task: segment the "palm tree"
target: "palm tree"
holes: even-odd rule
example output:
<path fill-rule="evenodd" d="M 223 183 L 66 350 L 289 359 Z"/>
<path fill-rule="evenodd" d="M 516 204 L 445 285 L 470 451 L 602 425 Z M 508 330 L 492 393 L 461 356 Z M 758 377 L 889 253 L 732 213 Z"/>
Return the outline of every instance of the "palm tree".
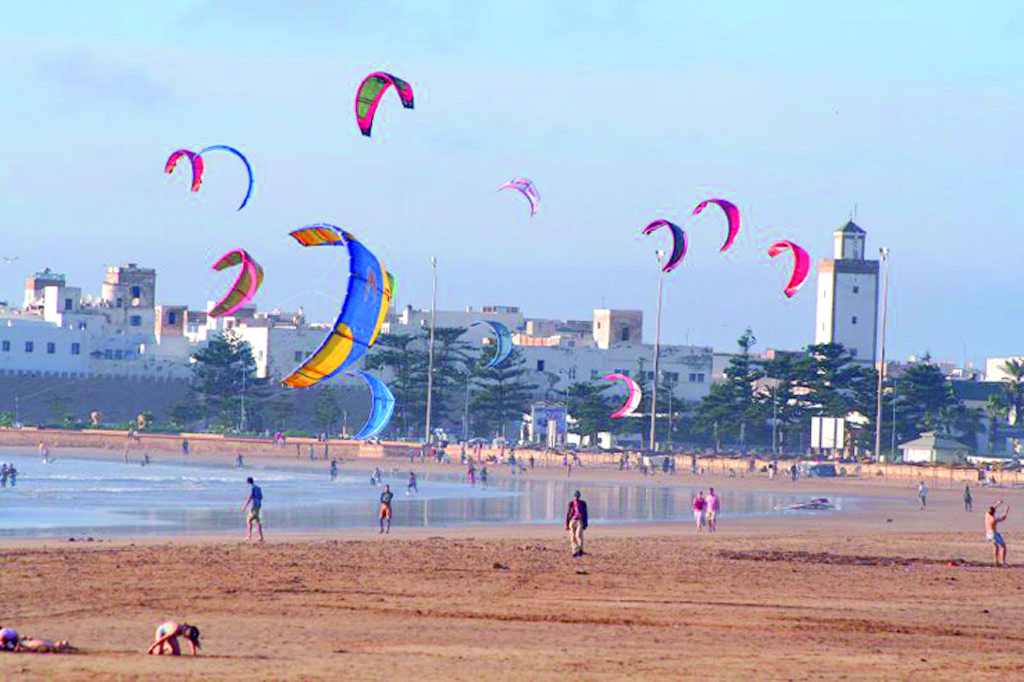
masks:
<path fill-rule="evenodd" d="M 1004 362 L 1000 369 L 1006 374 L 1004 378 L 1003 393 L 1006 399 L 1012 419 L 1013 426 L 1018 429 L 1024 427 L 1022 420 L 1022 414 L 1024 414 L 1024 362 L 1014 359 Z"/>

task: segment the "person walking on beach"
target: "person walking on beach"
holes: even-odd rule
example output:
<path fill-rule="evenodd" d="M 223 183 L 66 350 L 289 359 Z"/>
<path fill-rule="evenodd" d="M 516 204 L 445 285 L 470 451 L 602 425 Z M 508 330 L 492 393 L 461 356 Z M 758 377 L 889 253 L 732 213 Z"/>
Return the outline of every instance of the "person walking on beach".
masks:
<path fill-rule="evenodd" d="M 390 529 L 392 514 L 391 504 L 393 495 L 390 490 L 389 485 L 385 484 L 384 489 L 380 496 L 379 520 L 380 524 L 380 533 L 389 533 Z"/>
<path fill-rule="evenodd" d="M 407 487 L 407 494 L 418 493 L 417 481 L 415 473 L 411 470 L 409 474 L 409 479 Z"/>
<path fill-rule="evenodd" d="M 193 656 L 197 655 L 197 651 L 200 647 L 200 632 L 197 627 L 184 622 L 179 623 L 169 621 L 160 625 L 156 631 L 153 644 L 149 648 L 146 654 L 155 655 L 163 655 L 167 650 L 172 655 L 176 656 L 180 655 L 180 648 L 178 642 L 178 637 L 184 637 L 188 643 Z"/>
<path fill-rule="evenodd" d="M 235 468 L 240 469 L 244 467 L 244 461 L 243 457 L 240 453 L 236 454 Z"/>
<path fill-rule="evenodd" d="M 189 442 L 187 438 L 185 438 L 182 442 L 182 451 L 185 456 L 189 455 Z"/>
<path fill-rule="evenodd" d="M 1006 520 L 1009 510 L 1008 504 L 1005 510 L 1001 517 L 996 516 L 997 510 L 999 506 L 1004 505 L 1001 499 L 996 505 L 989 508 L 985 515 L 985 521 L 986 539 L 993 544 L 995 565 L 999 567 L 1000 561 L 1005 568 L 1006 562 L 1007 547 L 1005 541 L 1002 536 L 998 531 L 998 524 Z"/>
<path fill-rule="evenodd" d="M 706 508 L 707 512 L 706 517 L 708 532 L 716 532 L 717 526 L 717 518 L 720 507 L 720 502 L 719 498 L 715 492 L 714 488 L 709 488 L 709 494 L 706 499 Z"/>
<path fill-rule="evenodd" d="M 252 538 L 253 523 L 255 523 L 258 530 L 259 542 L 263 543 L 264 539 L 261 514 L 263 495 L 261 488 L 255 484 L 252 476 L 246 479 L 247 484 L 251 486 L 250 494 L 242 508 L 243 514 L 248 508 L 247 523 L 247 531 L 246 542 L 250 542 Z"/>
<path fill-rule="evenodd" d="M 966 512 L 973 512 L 973 500 L 972 495 L 969 484 L 965 484 L 965 487 L 963 497 Z"/>
<path fill-rule="evenodd" d="M 335 481 L 338 475 L 338 461 L 336 458 L 331 461 L 330 470 L 330 479 L 332 482 Z"/>
<path fill-rule="evenodd" d="M 697 532 L 703 531 L 705 525 L 706 517 L 705 515 L 706 501 L 703 494 L 703 491 L 699 491 L 698 495 L 693 499 L 692 508 Z"/>
<path fill-rule="evenodd" d="M 574 558 L 584 555 L 584 532 L 588 526 L 588 514 L 586 502 L 580 498 L 582 493 L 578 490 L 574 492 L 573 498 L 569 503 L 566 516 L 565 529 L 571 533 L 571 545 Z"/>
<path fill-rule="evenodd" d="M 924 510 L 926 507 L 927 487 L 923 480 L 920 480 L 918 488 L 918 495 L 921 505 L 920 509 Z"/>

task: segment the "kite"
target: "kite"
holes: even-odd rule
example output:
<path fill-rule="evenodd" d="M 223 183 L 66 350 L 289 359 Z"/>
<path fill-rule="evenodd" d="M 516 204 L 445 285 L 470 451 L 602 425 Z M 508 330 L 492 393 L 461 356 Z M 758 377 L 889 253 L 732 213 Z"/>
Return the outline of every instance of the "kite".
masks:
<path fill-rule="evenodd" d="M 318 348 L 287 376 L 281 382 L 291 387 L 308 387 L 336 374 L 357 362 L 375 342 L 380 332 L 393 295 L 395 280 L 376 257 L 352 235 L 338 227 L 327 224 L 312 224 L 291 232 L 291 236 L 303 246 L 347 246 L 349 255 L 349 280 L 346 295 L 339 315 L 330 331 Z"/>
<path fill-rule="evenodd" d="M 699 215 L 709 203 L 713 203 L 719 206 L 724 212 L 728 221 L 728 234 L 725 242 L 719 251 L 723 252 L 728 250 L 733 243 L 740 229 L 740 216 L 738 208 L 730 202 L 723 199 L 713 198 L 701 202 L 693 209 L 692 215 Z"/>
<path fill-rule="evenodd" d="M 208 313 L 209 317 L 219 317 L 231 314 L 251 300 L 261 285 L 264 273 L 262 268 L 244 249 L 235 249 L 224 254 L 213 266 L 213 270 L 220 271 L 230 267 L 240 265 L 242 269 L 230 291 Z"/>
<path fill-rule="evenodd" d="M 803 248 L 792 242 L 787 240 L 781 240 L 772 245 L 768 250 L 768 255 L 773 258 L 778 255 L 784 250 L 788 249 L 793 252 L 795 261 L 791 278 L 784 291 L 787 297 L 792 298 L 798 291 L 804 283 L 808 275 L 810 267 L 810 258 L 807 252 Z"/>
<path fill-rule="evenodd" d="M 664 226 L 669 228 L 673 236 L 673 246 L 672 253 L 661 270 L 666 273 L 671 272 L 681 262 L 687 251 L 687 237 L 685 232 L 674 223 L 664 220 L 657 220 L 647 225 L 643 230 L 642 234 L 647 235 L 652 233 Z"/>
<path fill-rule="evenodd" d="M 176 165 L 182 156 L 188 158 L 190 162 L 192 171 L 192 177 L 191 192 L 198 192 L 202 183 L 204 164 L 201 156 L 187 149 L 178 149 L 169 156 L 165 165 L 165 173 L 170 174 L 175 170 Z"/>
<path fill-rule="evenodd" d="M 382 431 L 389 423 L 393 414 L 395 406 L 395 397 L 383 381 L 365 372 L 357 372 L 367 383 L 372 395 L 372 406 L 366 422 L 353 438 L 357 440 L 366 440 L 372 438 Z"/>
<path fill-rule="evenodd" d="M 369 75 L 363 80 L 358 89 L 355 101 L 355 112 L 358 126 L 364 136 L 370 137 L 376 110 L 384 93 L 389 86 L 394 86 L 404 108 L 409 109 L 414 109 L 414 95 L 410 84 L 390 74 L 383 72 L 376 72 Z"/>
<path fill-rule="evenodd" d="M 503 363 L 509 356 L 513 349 L 512 338 L 511 333 L 507 326 L 500 322 L 488 320 L 483 320 L 472 323 L 470 327 L 482 324 L 486 324 L 495 332 L 496 340 L 495 352 L 485 367 L 490 368 L 495 367 Z"/>
<path fill-rule="evenodd" d="M 194 157 L 200 159 L 200 172 L 202 172 L 203 164 L 201 157 L 208 152 L 213 151 L 224 151 L 232 153 L 240 159 L 245 165 L 248 175 L 248 187 L 244 198 L 237 210 L 239 211 L 245 207 L 250 198 L 253 186 L 253 174 L 252 169 L 247 159 L 241 152 L 234 148 L 226 145 L 213 145 L 203 149 Z M 194 186 L 194 190 L 199 187 Z"/>
<path fill-rule="evenodd" d="M 516 177 L 499 186 L 498 191 L 505 189 L 514 189 L 522 193 L 529 203 L 532 217 L 536 214 L 539 207 L 540 199 L 539 193 L 532 181 L 526 178 Z"/>
<path fill-rule="evenodd" d="M 633 415 L 641 402 L 642 395 L 642 391 L 639 385 L 627 375 L 619 373 L 613 373 L 604 376 L 603 379 L 611 381 L 620 381 L 625 383 L 628 389 L 628 395 L 625 404 L 618 410 L 610 415 L 610 418 L 615 419 Z"/>

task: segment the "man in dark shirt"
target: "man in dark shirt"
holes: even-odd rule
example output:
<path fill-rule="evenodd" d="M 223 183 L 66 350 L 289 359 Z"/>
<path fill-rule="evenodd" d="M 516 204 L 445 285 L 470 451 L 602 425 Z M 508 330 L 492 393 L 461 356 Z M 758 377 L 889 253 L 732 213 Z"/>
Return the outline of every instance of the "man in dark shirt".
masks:
<path fill-rule="evenodd" d="M 246 482 L 251 486 L 251 490 L 250 494 L 242 508 L 243 513 L 248 507 L 247 524 L 248 533 L 245 541 L 250 542 L 252 537 L 253 523 L 257 526 L 260 543 L 264 541 L 262 526 L 261 510 L 263 497 L 261 488 L 255 484 L 252 477 L 248 477 Z"/>
<path fill-rule="evenodd" d="M 574 557 L 578 557 L 584 555 L 584 531 L 588 525 L 588 515 L 586 502 L 581 499 L 580 491 L 576 490 L 574 496 L 568 506 L 565 524 L 566 530 L 571 532 L 571 543 Z"/>
<path fill-rule="evenodd" d="M 384 489 L 380 496 L 380 508 L 379 513 L 380 529 L 380 533 L 389 533 L 390 529 L 392 512 L 391 505 L 393 494 L 390 490 L 389 485 L 385 484 Z"/>

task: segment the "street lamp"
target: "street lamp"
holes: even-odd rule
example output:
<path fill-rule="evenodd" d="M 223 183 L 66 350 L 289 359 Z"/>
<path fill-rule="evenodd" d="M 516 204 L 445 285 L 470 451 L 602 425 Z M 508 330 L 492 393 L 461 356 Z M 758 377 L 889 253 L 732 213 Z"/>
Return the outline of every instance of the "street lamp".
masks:
<path fill-rule="evenodd" d="M 432 398 L 433 372 L 433 357 L 435 333 L 436 311 L 436 301 L 438 278 L 438 263 L 436 257 L 431 257 L 430 261 L 433 272 L 433 279 L 431 303 L 430 329 L 428 349 L 428 380 L 426 402 L 425 441 L 428 446 L 431 442 L 431 420 Z"/>
<path fill-rule="evenodd" d="M 663 273 L 661 266 L 666 254 L 664 250 L 660 249 L 655 251 L 656 260 L 659 267 L 656 310 L 656 320 L 653 367 L 652 393 L 649 444 L 652 452 L 656 451 L 656 431 L 657 385 L 659 370 L 660 328 L 662 301 Z"/>
<path fill-rule="evenodd" d="M 885 354 L 885 339 L 887 319 L 887 307 L 889 272 L 888 262 L 889 258 L 889 247 L 883 247 L 879 250 L 883 273 L 882 320 L 880 343 L 880 348 L 876 403 L 876 421 L 874 455 L 876 459 L 881 459 L 882 397 L 883 382 L 886 369 Z"/>

